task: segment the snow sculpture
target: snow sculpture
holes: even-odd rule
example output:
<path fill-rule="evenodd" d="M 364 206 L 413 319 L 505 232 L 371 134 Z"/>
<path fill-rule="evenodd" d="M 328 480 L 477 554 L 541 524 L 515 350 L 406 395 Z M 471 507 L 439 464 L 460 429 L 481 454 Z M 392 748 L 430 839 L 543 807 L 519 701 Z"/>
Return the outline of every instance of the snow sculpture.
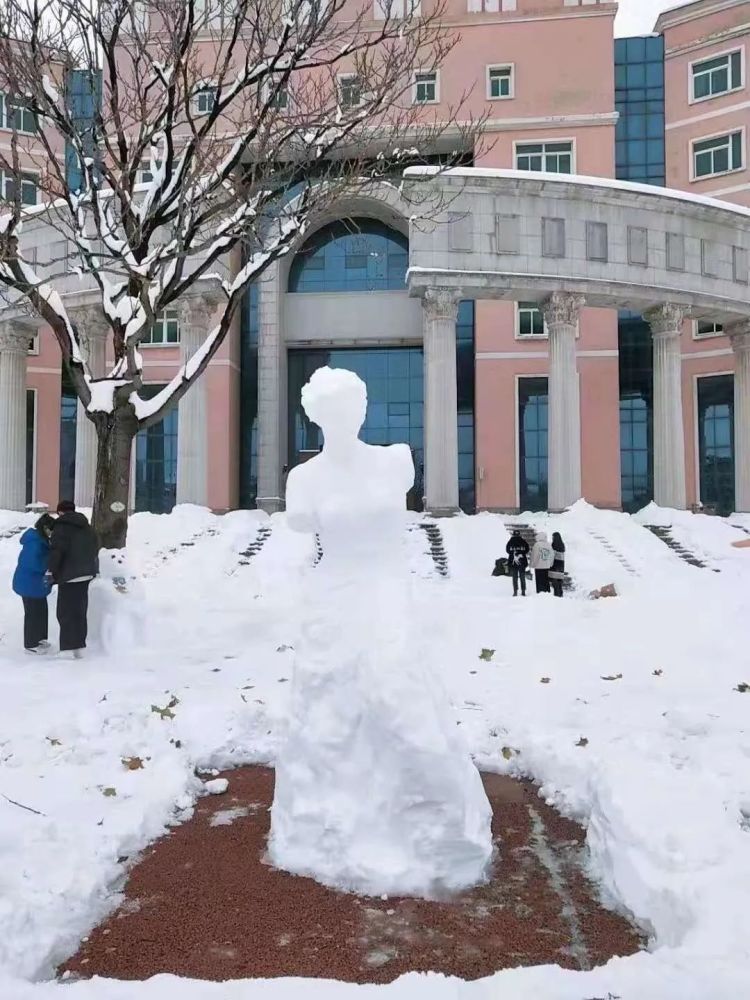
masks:
<path fill-rule="evenodd" d="M 91 583 L 89 598 L 89 637 L 93 645 L 108 655 L 113 655 L 119 650 L 132 650 L 145 644 L 147 628 L 148 606 L 143 588 L 136 575 L 128 570 L 124 554 L 118 550 L 102 550 L 100 554 L 100 576 Z"/>
<path fill-rule="evenodd" d="M 411 579 L 406 558 L 406 494 L 415 477 L 409 446 L 373 447 L 357 439 L 368 406 L 364 383 L 352 371 L 320 368 L 301 392 L 307 415 L 324 430 L 324 450 L 289 474 L 286 499 L 288 523 L 293 530 L 319 533 L 324 554 L 318 567 L 310 570 L 303 627 L 297 642 L 288 736 L 278 758 L 269 843 L 270 858 L 276 866 L 338 888 L 373 895 L 430 895 L 471 886 L 484 878 L 492 855 L 491 810 L 478 772 L 472 762 L 435 670 L 420 656 L 409 607 Z"/>

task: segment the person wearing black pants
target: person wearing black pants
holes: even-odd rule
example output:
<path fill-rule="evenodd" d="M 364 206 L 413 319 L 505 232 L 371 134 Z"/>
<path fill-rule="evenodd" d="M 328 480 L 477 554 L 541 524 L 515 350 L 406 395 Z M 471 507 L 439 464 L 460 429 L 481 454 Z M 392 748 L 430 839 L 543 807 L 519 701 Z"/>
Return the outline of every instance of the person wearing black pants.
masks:
<path fill-rule="evenodd" d="M 22 598 L 24 610 L 24 647 L 29 654 L 44 654 L 49 650 L 47 596 L 51 590 L 47 575 L 50 550 L 50 538 L 55 522 L 49 514 L 43 514 L 36 523 L 34 527 L 24 532 L 20 539 L 21 549 L 12 584 L 14 592 Z"/>
<path fill-rule="evenodd" d="M 60 629 L 60 651 L 77 651 L 85 649 L 87 636 L 88 595 L 90 580 L 85 581 L 62 583 L 58 586 L 57 617 Z"/>
<path fill-rule="evenodd" d="M 76 511 L 75 506 L 71 501 L 61 501 L 57 508 L 59 515 L 52 533 L 49 563 L 49 571 L 58 588 L 57 617 L 60 628 L 60 652 L 71 652 L 78 659 L 86 647 L 87 631 L 88 592 L 90 582 L 98 573 L 98 540 L 95 532 L 84 515 Z"/>
<path fill-rule="evenodd" d="M 521 535 L 519 529 L 514 529 L 506 548 L 508 559 L 508 565 L 513 584 L 513 597 L 518 596 L 519 582 L 522 596 L 526 597 L 526 570 L 528 563 L 529 545 Z"/>

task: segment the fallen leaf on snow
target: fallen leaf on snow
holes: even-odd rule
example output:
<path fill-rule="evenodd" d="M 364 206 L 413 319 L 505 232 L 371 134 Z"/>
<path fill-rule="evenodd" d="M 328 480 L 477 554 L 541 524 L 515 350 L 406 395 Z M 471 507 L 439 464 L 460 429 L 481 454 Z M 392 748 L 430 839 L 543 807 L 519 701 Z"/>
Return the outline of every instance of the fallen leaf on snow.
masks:
<path fill-rule="evenodd" d="M 117 794 L 115 787 L 106 787 L 102 789 L 102 794 L 106 797 L 115 797 Z"/>
<path fill-rule="evenodd" d="M 509 760 L 514 756 L 518 755 L 519 751 L 513 747 L 504 746 L 501 751 L 504 759 Z"/>
<path fill-rule="evenodd" d="M 479 656 L 480 659 L 487 662 L 491 661 L 494 655 L 495 649 L 483 648 Z"/>
<path fill-rule="evenodd" d="M 581 737 L 577 742 L 575 745 L 578 747 L 586 747 L 588 744 L 588 739 L 584 737 Z"/>
<path fill-rule="evenodd" d="M 602 676 L 601 679 L 605 681 L 615 681 L 623 678 L 623 673 L 617 673 L 619 674 Z"/>
<path fill-rule="evenodd" d="M 741 693 L 747 693 L 750 689 L 750 684 L 744 682 L 740 682 L 737 686 L 735 690 Z"/>
<path fill-rule="evenodd" d="M 142 758 L 136 756 L 126 758 L 122 758 L 122 763 L 128 770 L 133 771 L 143 769 L 144 765 Z"/>
<path fill-rule="evenodd" d="M 551 679 L 550 677 L 543 677 L 540 679 L 540 683 L 545 684 L 549 684 Z"/>

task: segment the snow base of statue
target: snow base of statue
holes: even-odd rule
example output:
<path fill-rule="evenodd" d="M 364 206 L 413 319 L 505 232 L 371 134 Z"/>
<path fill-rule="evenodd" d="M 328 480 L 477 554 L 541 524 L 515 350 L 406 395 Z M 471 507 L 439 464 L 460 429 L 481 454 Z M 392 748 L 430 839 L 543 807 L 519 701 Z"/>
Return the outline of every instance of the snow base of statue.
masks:
<path fill-rule="evenodd" d="M 112 654 L 119 650 L 129 650 L 146 643 L 147 605 L 141 582 L 129 570 L 123 553 L 116 551 L 102 551 L 100 555 L 100 575 L 90 585 L 89 594 L 88 632 L 90 644 L 106 654 Z"/>
<path fill-rule="evenodd" d="M 302 392 L 309 417 L 324 429 L 324 451 L 290 473 L 287 485 L 287 516 L 290 527 L 320 536 L 324 558 L 308 574 L 303 626 L 295 644 L 295 665 L 287 740 L 276 761 L 276 780 L 268 855 L 275 866 L 340 889 L 371 895 L 438 896 L 476 884 L 486 877 L 492 856 L 491 810 L 480 776 L 471 759 L 442 683 L 413 627 L 413 586 L 405 548 L 406 494 L 415 476 L 408 446 L 373 447 L 356 439 L 367 407 L 364 385 L 351 371 L 319 369 Z"/>

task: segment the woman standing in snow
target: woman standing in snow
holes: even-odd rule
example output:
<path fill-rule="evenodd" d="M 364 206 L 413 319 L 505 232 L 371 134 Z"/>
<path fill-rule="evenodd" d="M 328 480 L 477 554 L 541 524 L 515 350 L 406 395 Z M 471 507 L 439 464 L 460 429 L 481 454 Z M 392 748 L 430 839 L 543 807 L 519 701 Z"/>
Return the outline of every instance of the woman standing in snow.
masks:
<path fill-rule="evenodd" d="M 13 591 L 22 598 L 24 607 L 24 647 L 29 654 L 44 654 L 48 649 L 48 613 L 47 598 L 51 588 L 47 575 L 50 547 L 50 540 L 55 521 L 49 514 L 43 514 L 33 528 L 26 530 L 19 541 L 22 546 L 12 583 Z"/>
<path fill-rule="evenodd" d="M 565 571 L 565 545 L 559 532 L 554 532 L 552 538 L 552 546 L 554 558 L 553 566 L 549 573 L 549 577 L 554 595 L 561 598 L 563 595 L 563 586 Z"/>
<path fill-rule="evenodd" d="M 540 532 L 532 549 L 531 558 L 531 566 L 535 573 L 536 593 L 549 593 L 550 589 L 549 573 L 554 561 L 554 554 L 545 533 Z"/>

